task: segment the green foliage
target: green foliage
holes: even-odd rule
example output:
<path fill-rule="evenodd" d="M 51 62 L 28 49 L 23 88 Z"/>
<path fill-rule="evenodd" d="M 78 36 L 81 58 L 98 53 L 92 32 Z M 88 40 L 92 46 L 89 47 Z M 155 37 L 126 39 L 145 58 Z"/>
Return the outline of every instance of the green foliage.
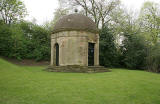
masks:
<path fill-rule="evenodd" d="M 141 26 L 141 30 L 143 30 L 144 34 L 148 40 L 152 42 L 154 44 L 155 44 L 159 41 L 160 27 L 160 12 L 159 12 L 160 10 L 159 5 L 153 2 L 149 2 L 149 0 L 147 3 L 146 1 L 141 9 L 141 12 L 139 17 Z"/>
<path fill-rule="evenodd" d="M 119 66 L 119 53 L 114 42 L 115 42 L 115 38 L 111 31 L 112 30 L 110 30 L 106 27 L 102 29 L 100 33 L 100 45 L 99 43 L 100 47 L 100 64 L 107 67 L 115 67 Z"/>
<path fill-rule="evenodd" d="M 99 12 L 94 17 L 95 23 L 97 20 L 97 24 L 102 23 L 102 27 L 100 34 L 100 65 L 108 67 L 125 67 L 133 69 L 146 69 L 150 71 L 156 72 L 160 72 L 160 47 L 159 43 L 160 39 L 160 20 L 159 5 L 152 2 L 146 2 L 142 8 L 140 14 L 139 19 L 136 19 L 133 14 L 128 13 L 120 7 L 116 7 L 116 9 L 112 8 L 112 4 L 110 10 L 115 9 L 112 13 L 107 14 L 104 12 L 110 8 L 107 8 L 103 11 L 100 9 L 94 13 Z M 45 27 L 41 26 L 28 22 L 22 21 L 17 21 L 22 19 L 26 14 L 26 10 L 24 4 L 19 0 L 0 0 L 0 55 L 20 59 L 18 60 L 25 59 L 34 59 L 38 61 L 41 60 L 50 60 L 50 35 L 52 31 L 57 20 L 61 17 L 68 14 L 70 10 L 65 8 L 61 8 L 61 7 L 56 10 L 54 20 L 50 23 L 46 23 Z M 101 4 L 104 2 L 100 2 L 102 9 L 107 5 Z M 122 44 L 118 41 L 123 41 Z M 93 10 L 99 8 L 93 8 Z M 85 12 L 88 14 L 89 11 Z M 103 15 L 102 11 L 104 13 L 104 17 Z M 90 10 L 90 8 L 87 9 Z"/>
<path fill-rule="evenodd" d="M 22 1 L 18 0 L 0 0 L 0 15 L 2 19 L 6 24 L 10 24 L 14 22 L 18 22 L 16 21 L 23 19 L 26 14 L 26 10 L 25 6 Z"/>
<path fill-rule="evenodd" d="M 28 52 L 28 53 L 26 57 L 27 58 L 33 58 L 37 60 L 37 61 L 40 60 L 49 60 L 50 58 L 50 33 L 49 31 L 44 29 L 43 27 L 29 23 L 22 23 L 21 26 L 23 30 L 24 34 L 24 39 L 26 40 L 23 40 L 27 42 L 25 42 L 26 44 L 28 49 L 25 50 Z"/>
<path fill-rule="evenodd" d="M 0 24 L 0 55 L 5 56 L 9 56 L 9 52 L 11 52 L 12 44 L 13 43 L 11 35 L 12 33 L 9 27 L 10 26 L 8 26 L 4 24 Z"/>
<path fill-rule="evenodd" d="M 145 65 L 145 59 L 147 55 L 147 43 L 144 38 L 144 37 L 139 34 L 134 34 L 132 35 L 128 35 L 123 42 L 123 46 L 121 46 L 122 55 L 123 55 L 122 63 L 123 63 L 125 67 L 135 69 L 144 69 Z"/>
<path fill-rule="evenodd" d="M 155 44 L 154 46 L 150 46 L 150 48 L 148 50 L 148 54 L 146 60 L 147 69 L 150 71 L 155 72 L 160 72 L 160 43 Z"/>
<path fill-rule="evenodd" d="M 9 26 L 5 24 L 3 25 L 5 26 L 0 26 L 0 44 L 1 42 L 0 49 L 0 55 L 5 56 L 6 56 L 19 59 L 26 59 L 24 58 L 34 59 L 38 61 L 41 60 L 49 60 L 50 58 L 50 33 L 49 31 L 44 29 L 43 27 L 26 22 L 21 22 L 18 24 L 13 24 Z"/>
<path fill-rule="evenodd" d="M 33 54 L 36 56 L 34 56 L 37 61 L 40 60 L 49 60 L 50 58 L 50 35 L 51 33 L 43 28 L 43 27 L 38 26 L 34 25 L 32 30 L 31 37 L 32 45 L 34 46 L 33 49 L 34 47 Z"/>
<path fill-rule="evenodd" d="M 130 12 L 129 14 L 125 12 L 125 11 L 121 9 L 117 11 L 117 14 L 113 14 L 113 23 L 109 24 L 109 26 L 114 32 L 113 34 L 122 36 L 122 44 L 118 44 L 120 48 L 121 55 L 119 61 L 120 64 L 124 67 L 130 68 L 133 69 L 145 69 L 149 71 L 158 72 L 159 72 L 160 68 L 159 67 L 160 62 L 159 59 L 159 45 L 157 45 L 160 40 L 160 20 L 159 5 L 155 3 L 151 2 L 145 2 L 144 5 L 141 10 L 139 18 L 137 20 Z M 117 39 L 120 40 L 120 39 L 121 38 Z"/>

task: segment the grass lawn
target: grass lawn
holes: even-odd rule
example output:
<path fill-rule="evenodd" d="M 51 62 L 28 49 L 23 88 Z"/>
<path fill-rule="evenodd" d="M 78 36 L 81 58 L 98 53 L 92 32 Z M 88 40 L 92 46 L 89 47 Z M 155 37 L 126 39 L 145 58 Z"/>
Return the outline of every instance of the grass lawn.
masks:
<path fill-rule="evenodd" d="M 158 74 L 142 71 L 132 70 L 112 69 L 112 72 L 86 74 L 88 73 L 61 73 L 41 71 L 46 67 L 37 67 L 21 66 L 17 66 L 7 62 L 0 58 L 0 104 L 160 104 L 160 74 Z"/>

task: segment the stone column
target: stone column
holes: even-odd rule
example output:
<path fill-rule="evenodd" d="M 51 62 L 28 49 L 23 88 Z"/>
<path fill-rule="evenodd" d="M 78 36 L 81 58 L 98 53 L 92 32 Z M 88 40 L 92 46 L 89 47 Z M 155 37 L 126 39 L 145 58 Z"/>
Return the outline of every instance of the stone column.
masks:
<path fill-rule="evenodd" d="M 86 37 L 86 55 L 85 53 L 86 57 L 86 66 L 88 66 L 88 37 Z"/>
<path fill-rule="evenodd" d="M 94 55 L 94 66 L 99 66 L 99 35 L 97 35 L 97 41 L 95 45 L 94 52 L 95 52 Z"/>
<path fill-rule="evenodd" d="M 51 66 L 55 66 L 55 38 L 54 40 L 51 36 L 51 60 L 50 64 Z"/>
<path fill-rule="evenodd" d="M 50 65 L 53 66 L 53 47 L 52 40 L 52 36 L 51 39 L 51 58 Z"/>

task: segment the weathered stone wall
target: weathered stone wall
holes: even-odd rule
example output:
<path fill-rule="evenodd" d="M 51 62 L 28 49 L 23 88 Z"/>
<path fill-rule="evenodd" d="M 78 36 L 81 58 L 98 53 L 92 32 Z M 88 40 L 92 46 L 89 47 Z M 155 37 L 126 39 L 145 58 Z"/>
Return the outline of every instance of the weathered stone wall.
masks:
<path fill-rule="evenodd" d="M 53 67 L 56 63 L 56 55 L 55 44 L 58 43 L 59 45 L 59 65 L 62 66 L 71 65 L 75 65 L 88 66 L 88 42 L 95 43 L 95 48 L 94 63 L 95 61 L 94 65 L 99 65 L 99 35 L 97 34 L 92 33 L 88 32 L 80 31 L 66 31 L 57 33 L 51 35 L 51 65 L 53 65 Z"/>

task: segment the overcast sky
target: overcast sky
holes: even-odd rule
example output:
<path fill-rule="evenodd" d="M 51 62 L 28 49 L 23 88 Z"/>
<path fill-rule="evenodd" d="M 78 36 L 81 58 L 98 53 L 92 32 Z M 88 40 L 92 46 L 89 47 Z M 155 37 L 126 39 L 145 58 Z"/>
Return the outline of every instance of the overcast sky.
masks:
<path fill-rule="evenodd" d="M 32 20 L 34 18 L 38 21 L 35 21 L 39 24 L 43 24 L 44 22 L 49 21 L 54 17 L 53 13 L 58 6 L 58 0 L 22 0 L 26 6 L 27 10 L 29 15 L 26 18 L 26 20 Z M 123 5 L 129 10 L 137 11 L 141 8 L 142 4 L 146 1 L 152 1 L 160 4 L 160 0 L 121 0 Z"/>

